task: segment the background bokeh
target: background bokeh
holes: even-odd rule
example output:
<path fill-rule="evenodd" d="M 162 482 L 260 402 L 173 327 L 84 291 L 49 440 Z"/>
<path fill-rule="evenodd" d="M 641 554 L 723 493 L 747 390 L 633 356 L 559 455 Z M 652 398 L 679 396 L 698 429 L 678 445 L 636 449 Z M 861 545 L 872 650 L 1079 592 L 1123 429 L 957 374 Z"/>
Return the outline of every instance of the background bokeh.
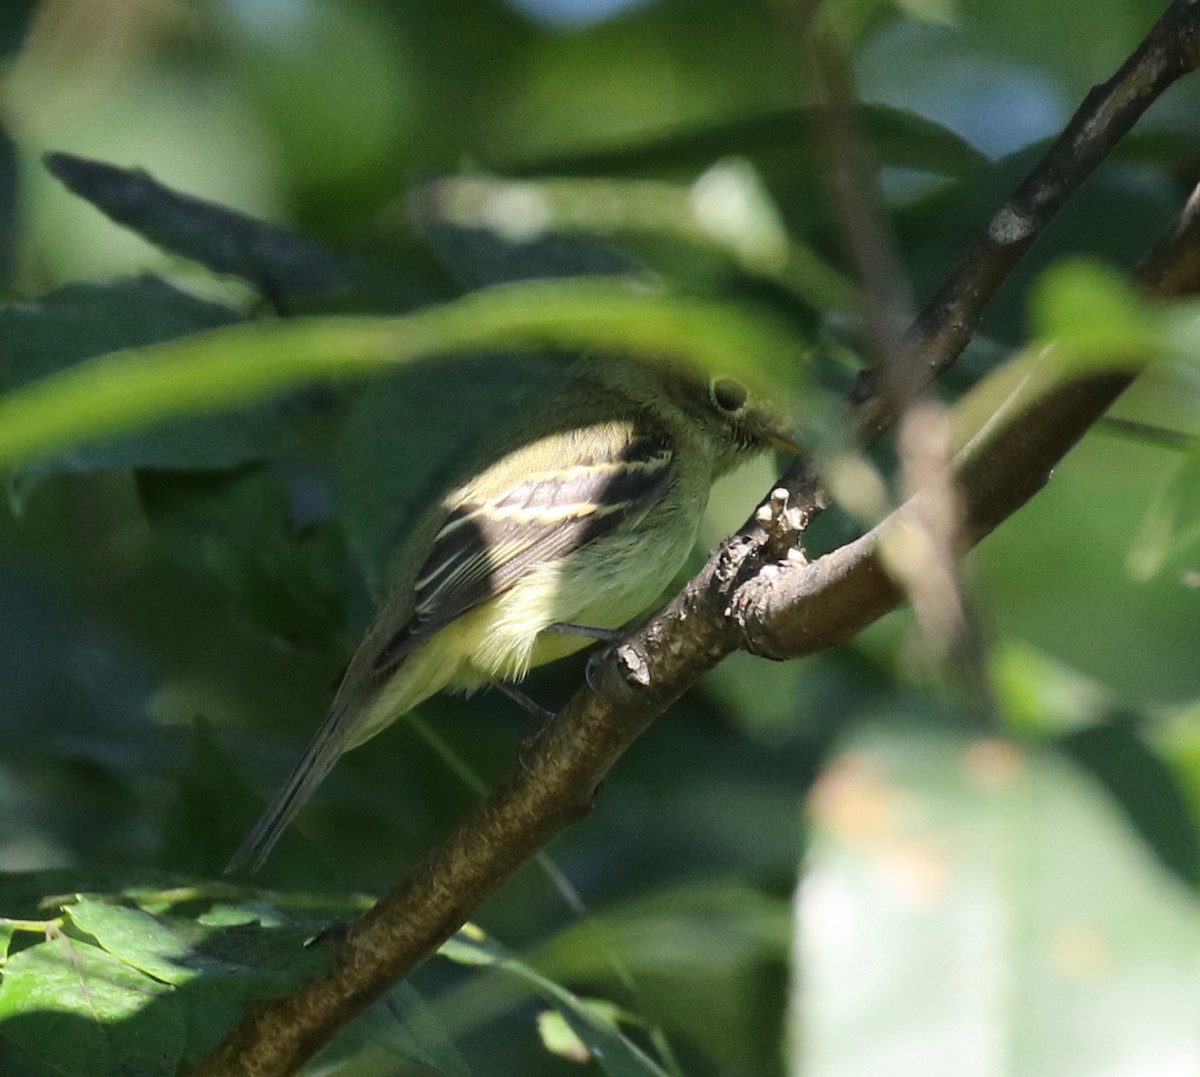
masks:
<path fill-rule="evenodd" d="M 1200 1072 L 1200 547 L 1188 530 L 1150 569 L 1135 554 L 1179 464 L 1181 443 L 1100 427 L 1067 459 L 1043 492 L 966 561 L 965 577 L 986 631 L 997 714 L 987 720 L 925 661 L 910 614 L 897 612 L 835 652 L 779 666 L 740 655 L 713 672 L 630 752 L 608 781 L 592 815 L 549 849 L 588 909 L 581 920 L 541 865 L 531 864 L 477 914 L 488 932 L 557 983 L 617 1002 L 667 1039 L 685 1074 L 1183 1075 Z M 365 269 L 358 307 L 396 313 L 457 293 L 471 257 L 435 258 L 407 218 L 402 197 L 415 183 L 458 170 L 692 182 L 722 158 L 749 160 L 792 234 L 850 273 L 816 135 L 794 113 L 815 99 L 800 8 L 786 0 L 511 0 L 41 0 L 0 10 L 0 288 L 0 389 L 75 359 L 264 311 L 254 290 L 141 241 L 56 182 L 39 159 L 53 149 L 111 162 L 309 237 Z M 260 408 L 140 443 L 135 436 L 22 468 L 0 513 L 0 870 L 159 868 L 190 877 L 215 876 L 316 725 L 368 612 L 388 541 L 481 426 L 506 419 L 547 373 L 531 358 L 470 356 L 428 371 Z M 862 101 L 888 107 L 866 125 L 907 286 L 922 301 L 1093 85 L 1108 78 L 1161 12 L 1162 0 L 828 0 L 821 15 L 849 53 Z M 441 745 L 490 783 L 516 762 L 530 719 L 494 692 L 468 702 L 438 699 L 343 761 L 261 876 L 270 887 L 373 893 L 391 885 L 477 798 L 445 759 Z M 989 309 L 982 335 L 942 390 L 948 399 L 1026 340 L 1030 282 L 1064 254 L 1091 254 L 1126 269 L 1150 247 L 1200 174 L 1200 82 L 1172 89 L 1082 192 Z M 431 961 L 413 981 L 472 1073 L 569 1075 L 580 1066 L 546 1050 L 534 1025 L 545 1000 L 510 978 Z M 1200 426 L 1196 376 L 1168 369 L 1134 388 L 1117 414 L 1191 436 Z M 687 289 L 746 291 L 746 281 L 645 234 L 629 248 Z M 773 477 L 766 462 L 719 487 L 703 539 L 710 546 L 741 521 Z M 429 1073 L 375 1042 L 321 1072 Z M 569 661 L 531 677 L 530 693 L 551 704 L 569 695 L 583 665 Z M 45 1073 L 2 1038 L 0 1069 Z M 839 542 L 846 525 L 825 521 L 819 543 Z M 322 296 L 295 303 L 295 311 L 338 309 Z"/>

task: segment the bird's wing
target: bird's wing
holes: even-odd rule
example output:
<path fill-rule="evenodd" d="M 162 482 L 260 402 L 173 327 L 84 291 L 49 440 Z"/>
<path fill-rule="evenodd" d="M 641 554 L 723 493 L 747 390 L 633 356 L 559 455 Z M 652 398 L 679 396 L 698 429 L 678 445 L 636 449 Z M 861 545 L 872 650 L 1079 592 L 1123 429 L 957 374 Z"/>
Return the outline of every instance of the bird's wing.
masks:
<path fill-rule="evenodd" d="M 604 429 L 606 436 L 579 440 L 586 449 L 570 461 L 542 461 L 535 470 L 511 469 L 521 478 L 487 498 L 472 497 L 472 488 L 452 507 L 415 579 L 413 618 L 381 646 L 371 669 L 379 677 L 391 671 L 424 639 L 482 603 L 510 589 L 531 567 L 559 559 L 647 511 L 662 496 L 675 477 L 673 442 L 661 433 L 634 433 L 613 424 Z"/>

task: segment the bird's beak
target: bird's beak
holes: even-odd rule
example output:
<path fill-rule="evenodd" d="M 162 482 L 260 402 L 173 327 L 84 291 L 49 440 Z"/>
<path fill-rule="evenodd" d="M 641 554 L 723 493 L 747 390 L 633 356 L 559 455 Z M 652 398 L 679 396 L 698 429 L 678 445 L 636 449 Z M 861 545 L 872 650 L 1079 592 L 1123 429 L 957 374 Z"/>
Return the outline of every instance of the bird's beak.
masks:
<path fill-rule="evenodd" d="M 801 433 L 801 423 L 784 408 L 774 404 L 760 402 L 751 412 L 749 426 L 756 435 L 771 448 L 779 452 L 791 455 L 807 455 L 808 451 Z"/>
<path fill-rule="evenodd" d="M 796 437 L 789 432 L 777 429 L 773 429 L 763 433 L 769 446 L 779 452 L 791 455 L 805 455 L 805 450 Z"/>

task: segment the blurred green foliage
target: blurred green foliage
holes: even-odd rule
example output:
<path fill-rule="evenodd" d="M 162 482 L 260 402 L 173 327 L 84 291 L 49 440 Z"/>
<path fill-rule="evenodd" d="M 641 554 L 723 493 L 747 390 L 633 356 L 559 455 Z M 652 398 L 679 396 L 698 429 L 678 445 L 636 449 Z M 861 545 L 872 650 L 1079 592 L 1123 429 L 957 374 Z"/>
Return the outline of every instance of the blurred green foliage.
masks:
<path fill-rule="evenodd" d="M 1194 314 L 1156 322 L 1103 273 L 1083 268 L 1040 291 L 1035 327 L 1096 350 L 1162 346 L 1163 358 L 1059 469 L 1046 490 L 971 555 L 964 578 L 987 633 L 993 724 L 926 662 L 913 616 L 895 612 L 849 645 L 800 663 L 729 660 L 645 736 L 607 781 L 595 810 L 478 912 L 479 923 L 331 1044 L 313 1073 L 566 1075 L 587 1066 L 611 1074 L 1176 1074 L 1200 1070 L 1194 1003 L 1200 984 L 1200 562 L 1194 438 L 1200 425 Z M 45 0 L 0 11 L 0 393 L 89 370 L 89 358 L 237 325 L 252 335 L 300 315 L 404 315 L 490 283 L 648 270 L 707 312 L 739 311 L 787 341 L 819 340 L 839 380 L 855 279 L 825 162 L 798 8 L 782 0 L 659 0 L 539 19 L 532 3 L 360 0 Z M 315 727 L 369 613 L 388 550 L 456 458 L 553 375 L 558 355 L 528 355 L 482 334 L 486 347 L 351 382 L 314 382 L 228 409 L 61 443 L 5 475 L 11 510 L 0 514 L 0 855 L 2 1073 L 171 1073 L 216 1042 L 247 998 L 283 987 L 321 956 L 297 945 L 390 885 L 476 801 L 465 771 L 490 784 L 517 762 L 530 720 L 499 695 L 436 700 L 343 761 L 262 873 L 262 891 L 211 882 Z M 886 217 L 915 297 L 925 298 L 1093 84 L 1107 78 L 1162 10 L 1160 0 L 829 1 L 820 18 L 854 58 L 857 129 L 879 164 Z M 1200 176 L 1200 88 L 1187 80 L 1164 97 L 1066 211 L 988 311 L 983 332 L 941 389 L 952 400 L 1029 340 L 1031 284 L 1062 256 L 1092 255 L 1121 273 L 1146 251 Z M 714 495 L 706 542 L 736 526 L 772 480 L 766 465 L 724 481 Z M 536 672 L 528 691 L 552 705 L 579 683 L 582 659 Z M 445 205 L 456 174 L 518 178 L 453 214 Z M 146 171 L 136 182 L 55 159 L 60 184 L 40 162 L 49 151 Z M 528 243 L 530 197 L 561 227 Z M 854 533 L 832 515 L 819 526 L 822 549 Z M 587 907 L 580 917 L 555 874 L 560 871 Z"/>

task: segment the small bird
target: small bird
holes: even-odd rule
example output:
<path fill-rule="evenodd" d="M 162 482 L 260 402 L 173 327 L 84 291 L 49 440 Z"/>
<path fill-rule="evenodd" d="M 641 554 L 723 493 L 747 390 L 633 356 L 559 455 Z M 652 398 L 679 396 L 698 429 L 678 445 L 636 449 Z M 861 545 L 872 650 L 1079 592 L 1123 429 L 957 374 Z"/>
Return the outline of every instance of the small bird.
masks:
<path fill-rule="evenodd" d="M 771 445 L 789 453 L 801 451 L 777 407 L 755 398 L 743 383 L 726 377 L 702 378 L 686 368 L 662 362 L 595 356 L 577 360 L 512 429 L 498 438 L 427 513 L 395 557 L 382 606 L 341 680 L 327 717 L 301 759 L 227 867 L 257 869 L 339 758 L 443 688 L 462 693 L 520 681 L 531 667 L 563 657 L 622 627 L 660 598 L 692 548 L 714 479 Z"/>

